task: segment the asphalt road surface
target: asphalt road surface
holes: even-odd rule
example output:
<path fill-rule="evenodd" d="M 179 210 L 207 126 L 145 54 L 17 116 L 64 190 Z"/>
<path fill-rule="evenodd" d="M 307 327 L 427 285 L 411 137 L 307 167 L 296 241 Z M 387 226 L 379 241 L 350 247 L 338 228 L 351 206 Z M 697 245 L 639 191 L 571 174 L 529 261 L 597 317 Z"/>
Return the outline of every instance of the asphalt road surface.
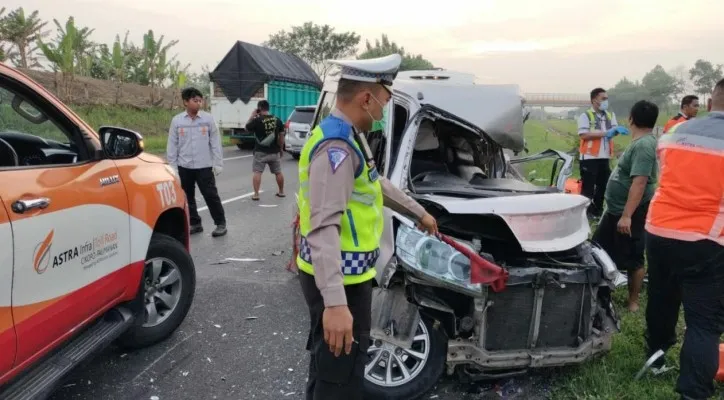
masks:
<path fill-rule="evenodd" d="M 213 223 L 198 190 L 196 195 L 205 231 L 192 237 L 192 252 L 197 272 L 197 284 L 194 302 L 187 317 L 175 334 L 165 341 L 153 347 L 129 353 L 112 346 L 74 370 L 53 396 L 52 400 L 80 399 L 125 400 L 155 399 L 160 400 L 255 399 L 302 399 L 309 357 L 304 349 L 307 335 L 308 315 L 295 275 L 285 270 L 291 251 L 291 223 L 294 194 L 297 188 L 297 162 L 286 154 L 283 161 L 287 198 L 277 198 L 275 178 L 267 170 L 263 176 L 260 202 L 251 201 L 251 153 L 227 147 L 223 172 L 216 181 L 226 212 L 228 236 L 212 239 Z M 463 385 L 445 378 L 434 391 L 424 397 L 442 400 L 467 399 L 512 398 L 531 398 L 530 390 L 519 388 L 531 384 L 512 381 L 479 385 Z M 262 261 L 236 261 L 227 259 L 258 259 Z"/>

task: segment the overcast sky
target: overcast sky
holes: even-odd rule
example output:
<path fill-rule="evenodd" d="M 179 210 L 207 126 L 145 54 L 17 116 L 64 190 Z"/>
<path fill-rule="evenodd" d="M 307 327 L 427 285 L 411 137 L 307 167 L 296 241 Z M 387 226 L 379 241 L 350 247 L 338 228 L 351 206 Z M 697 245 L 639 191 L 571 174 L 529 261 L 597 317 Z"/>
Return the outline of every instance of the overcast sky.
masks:
<path fill-rule="evenodd" d="M 272 33 L 310 20 L 318 24 L 331 24 L 338 32 L 353 31 L 362 36 L 360 47 L 384 33 L 408 51 L 422 54 L 439 67 L 474 73 L 482 82 L 519 84 L 525 92 L 586 93 L 596 86 L 611 87 L 623 76 L 638 80 L 658 63 L 669 71 L 684 65 L 688 71 L 698 57 L 724 64 L 723 24 L 724 0 L 691 0 L 687 2 L 670 0 L 611 0 L 596 2 L 584 0 L 436 0 L 393 0 L 339 1 L 340 6 L 330 6 L 334 1 L 306 0 L 302 1 L 280 0 L 265 1 L 232 0 L 3 0 L 2 5 L 9 9 L 24 7 L 26 11 L 38 10 L 42 19 L 58 19 L 63 25 L 71 14 L 79 25 L 95 28 L 94 41 L 111 43 L 116 35 L 130 29 L 130 38 L 140 45 L 144 31 L 152 28 L 156 34 L 181 41 L 174 49 L 182 62 L 190 62 L 196 71 L 205 63 L 213 68 L 237 40 L 260 44 Z"/>

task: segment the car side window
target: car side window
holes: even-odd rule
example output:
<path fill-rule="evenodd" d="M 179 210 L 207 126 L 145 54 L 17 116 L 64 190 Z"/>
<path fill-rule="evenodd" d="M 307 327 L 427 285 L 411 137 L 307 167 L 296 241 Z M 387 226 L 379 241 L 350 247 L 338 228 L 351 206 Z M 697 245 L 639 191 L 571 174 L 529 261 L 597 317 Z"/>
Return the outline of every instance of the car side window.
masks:
<path fill-rule="evenodd" d="M 66 123 L 57 120 L 57 110 L 49 110 L 47 105 L 41 104 L 36 96 L 28 96 L 26 91 L 21 92 L 5 80 L 0 80 L 0 169 L 64 165 L 85 161 L 88 151 L 81 151 L 81 146 L 85 146 L 78 131 Z"/>

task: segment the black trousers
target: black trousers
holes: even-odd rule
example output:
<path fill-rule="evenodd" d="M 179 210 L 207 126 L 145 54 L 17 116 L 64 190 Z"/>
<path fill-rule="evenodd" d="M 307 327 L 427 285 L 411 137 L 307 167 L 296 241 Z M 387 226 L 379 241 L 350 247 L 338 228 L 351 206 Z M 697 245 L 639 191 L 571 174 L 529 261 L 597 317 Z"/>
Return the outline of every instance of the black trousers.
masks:
<path fill-rule="evenodd" d="M 306 389 L 306 400 L 364 400 L 363 388 L 364 384 L 364 371 L 369 345 L 369 336 L 371 321 L 371 309 L 372 281 L 354 285 L 345 286 L 348 306 L 353 317 L 353 337 L 359 343 L 353 343 L 351 352 L 348 356 L 343 351 L 339 357 L 335 357 L 324 340 L 324 333 L 322 323 L 322 319 L 324 308 L 323 299 L 317 287 L 313 276 L 300 271 L 299 276 L 301 286 L 310 314 L 310 331 L 306 348 L 310 353 L 309 376 Z"/>
<path fill-rule="evenodd" d="M 195 197 L 195 186 L 198 184 L 199 189 L 207 205 L 215 225 L 226 225 L 224 209 L 216 187 L 215 177 L 212 168 L 190 169 L 184 168 L 179 166 L 178 169 L 181 182 L 184 191 L 186 195 L 189 207 L 190 223 L 192 226 L 201 224 L 201 219 L 198 213 Z"/>
<path fill-rule="evenodd" d="M 591 159 L 587 160 L 581 160 L 579 165 L 581 180 L 581 194 L 592 200 L 588 210 L 589 214 L 599 216 L 603 213 L 604 197 L 607 185 L 611 172 L 609 159 Z"/>
<path fill-rule="evenodd" d="M 631 273 L 645 266 L 645 238 L 646 234 L 645 227 L 646 218 L 650 203 L 648 202 L 639 205 L 631 217 L 631 236 L 618 232 L 617 224 L 622 215 L 614 214 L 608 212 L 604 213 L 592 238 L 593 241 L 596 242 L 611 256 L 619 270 L 624 270 Z"/>
<path fill-rule="evenodd" d="M 724 247 L 712 241 L 704 240 L 693 242 L 679 241 L 661 237 L 648 233 L 646 243 L 647 250 L 649 282 L 648 287 L 648 303 L 646 311 L 646 338 L 649 356 L 659 349 L 665 351 L 676 342 L 676 328 L 680 305 L 683 301 L 686 330 L 680 356 L 680 374 L 676 387 L 677 392 L 693 399 L 706 399 L 714 394 L 713 380 L 717 371 L 719 362 L 718 358 L 720 337 L 724 331 Z"/>

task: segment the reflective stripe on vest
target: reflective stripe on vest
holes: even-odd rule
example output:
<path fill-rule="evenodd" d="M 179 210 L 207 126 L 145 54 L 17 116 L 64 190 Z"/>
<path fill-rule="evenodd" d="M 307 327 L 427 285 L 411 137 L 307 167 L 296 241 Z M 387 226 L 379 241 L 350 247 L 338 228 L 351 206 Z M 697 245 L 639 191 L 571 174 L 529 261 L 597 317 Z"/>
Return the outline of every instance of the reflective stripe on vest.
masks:
<path fill-rule="evenodd" d="M 667 134 L 662 135 L 659 141 L 658 150 L 661 165 L 660 184 L 651 202 L 646 223 L 646 230 L 651 233 L 663 237 L 685 241 L 693 241 L 708 239 L 724 245 L 724 117 L 723 112 L 722 114 L 682 122 L 670 128 Z"/>
<path fill-rule="evenodd" d="M 589 140 L 580 139 L 579 146 L 579 152 L 582 156 L 584 154 L 589 155 L 598 156 L 600 151 L 600 147 L 604 138 L 596 138 L 594 139 L 587 139 Z M 596 118 L 592 109 L 585 110 L 589 120 L 589 130 L 594 130 L 596 123 Z M 612 114 L 606 110 L 606 115 L 609 121 L 613 120 L 612 119 Z M 613 157 L 613 146 L 609 146 L 609 154 Z M 601 130 L 606 130 L 605 127 L 601 127 Z"/>
<path fill-rule="evenodd" d="M 689 119 L 679 113 L 678 115 L 669 120 L 664 126 L 663 131 L 663 133 L 669 133 L 670 130 L 675 126 L 688 120 Z"/>
<path fill-rule="evenodd" d="M 324 141 L 333 139 L 345 141 L 354 149 L 360 160 L 360 167 L 355 173 L 354 190 L 340 221 L 341 268 L 344 276 L 343 281 L 344 285 L 357 284 L 373 279 L 376 275 L 375 264 L 379 256 L 379 244 L 383 229 L 383 199 L 381 187 L 376 171 L 369 169 L 356 142 L 350 138 L 351 126 L 341 119 L 331 115 L 321 122 L 313 131 L 301 151 L 299 163 L 299 177 L 300 187 L 299 192 L 300 228 L 300 250 L 297 260 L 299 269 L 314 276 L 313 260 L 315 256 L 306 238 L 310 231 L 309 182 L 308 169 L 315 151 Z"/>

